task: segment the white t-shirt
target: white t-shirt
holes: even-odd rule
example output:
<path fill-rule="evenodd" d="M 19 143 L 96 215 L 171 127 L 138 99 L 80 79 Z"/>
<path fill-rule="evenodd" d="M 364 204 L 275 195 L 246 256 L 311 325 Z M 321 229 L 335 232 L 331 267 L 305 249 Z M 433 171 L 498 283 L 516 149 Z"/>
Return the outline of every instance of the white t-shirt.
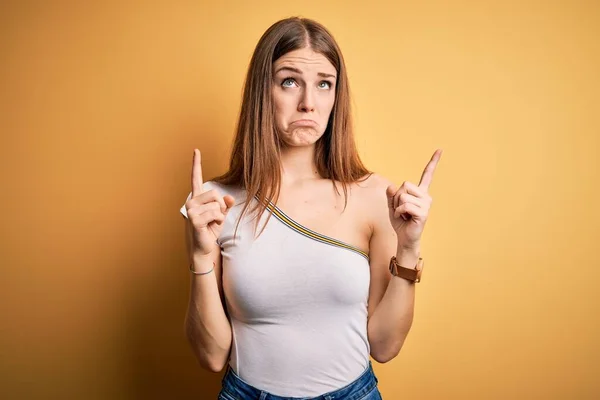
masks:
<path fill-rule="evenodd" d="M 239 226 L 234 244 L 234 230 L 246 197 L 246 192 L 210 181 L 204 183 L 204 190 L 217 189 L 222 195 L 231 194 L 237 201 L 228 214 L 217 242 L 221 248 L 223 287 L 233 334 L 233 340 L 229 363 L 238 376 L 252 386 L 279 396 L 298 397 L 313 397 L 345 386 L 356 379 L 368 367 L 370 350 L 367 334 L 367 307 L 370 278 L 368 255 L 352 246 L 315 232 L 295 222 L 272 203 L 263 215 L 257 233 L 263 227 L 268 215 L 272 214 L 262 234 L 256 239 L 253 234 L 254 223 L 247 212 Z M 180 211 L 187 218 L 185 203 Z"/>

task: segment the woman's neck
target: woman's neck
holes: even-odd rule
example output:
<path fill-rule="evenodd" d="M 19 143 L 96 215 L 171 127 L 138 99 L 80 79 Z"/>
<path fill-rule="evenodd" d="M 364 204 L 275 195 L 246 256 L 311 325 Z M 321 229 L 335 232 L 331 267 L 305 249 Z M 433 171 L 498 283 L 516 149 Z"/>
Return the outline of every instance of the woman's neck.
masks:
<path fill-rule="evenodd" d="M 296 185 L 305 181 L 310 180 L 321 179 L 314 160 L 315 146 L 287 147 L 282 148 L 281 155 L 282 186 Z"/>

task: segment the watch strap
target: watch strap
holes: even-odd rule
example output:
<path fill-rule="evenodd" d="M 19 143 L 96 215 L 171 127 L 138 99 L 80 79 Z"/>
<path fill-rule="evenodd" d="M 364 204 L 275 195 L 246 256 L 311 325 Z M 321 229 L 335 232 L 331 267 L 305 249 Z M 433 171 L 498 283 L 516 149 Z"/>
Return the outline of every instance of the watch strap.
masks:
<path fill-rule="evenodd" d="M 421 272 L 418 268 L 422 263 L 422 259 L 420 256 L 417 265 L 413 268 L 407 268 L 402 266 L 398 264 L 395 256 L 393 256 L 390 261 L 390 265 L 389 268 L 392 275 L 408 280 L 412 282 L 416 283 L 420 282 L 420 272 Z"/>

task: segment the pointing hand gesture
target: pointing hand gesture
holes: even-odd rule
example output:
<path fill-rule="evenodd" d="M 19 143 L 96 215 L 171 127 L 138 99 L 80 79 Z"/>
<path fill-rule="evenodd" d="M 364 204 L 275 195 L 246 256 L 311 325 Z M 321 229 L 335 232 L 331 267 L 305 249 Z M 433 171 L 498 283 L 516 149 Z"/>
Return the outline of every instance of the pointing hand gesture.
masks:
<path fill-rule="evenodd" d="M 392 226 L 396 232 L 399 246 L 410 249 L 418 249 L 420 245 L 420 240 L 429 212 L 432 203 L 432 199 L 428 192 L 433 176 L 435 170 L 442 153 L 442 149 L 437 149 L 424 170 L 418 185 L 405 181 L 398 190 L 392 185 L 387 188 L 386 192 L 388 199 L 389 216 Z"/>
<path fill-rule="evenodd" d="M 216 241 L 220 234 L 222 229 L 222 225 L 228 212 L 234 204 L 235 200 L 232 196 L 227 195 L 223 197 L 214 189 L 204 192 L 203 189 L 203 181 L 201 163 L 201 155 L 199 150 L 194 149 L 193 163 L 191 180 L 192 182 L 192 196 L 185 204 L 188 217 L 193 227 L 193 241 L 194 251 L 202 255 L 208 255 L 217 248 Z"/>

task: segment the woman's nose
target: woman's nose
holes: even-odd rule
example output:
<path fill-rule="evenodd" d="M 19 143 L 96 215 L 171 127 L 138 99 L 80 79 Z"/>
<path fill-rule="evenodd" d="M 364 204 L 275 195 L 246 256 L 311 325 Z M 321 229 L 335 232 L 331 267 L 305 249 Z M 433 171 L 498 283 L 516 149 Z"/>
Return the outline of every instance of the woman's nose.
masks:
<path fill-rule="evenodd" d="M 299 103 L 298 110 L 302 112 L 311 112 L 315 110 L 315 102 L 314 100 L 312 91 L 310 89 L 307 89 L 303 90 L 302 96 Z"/>

